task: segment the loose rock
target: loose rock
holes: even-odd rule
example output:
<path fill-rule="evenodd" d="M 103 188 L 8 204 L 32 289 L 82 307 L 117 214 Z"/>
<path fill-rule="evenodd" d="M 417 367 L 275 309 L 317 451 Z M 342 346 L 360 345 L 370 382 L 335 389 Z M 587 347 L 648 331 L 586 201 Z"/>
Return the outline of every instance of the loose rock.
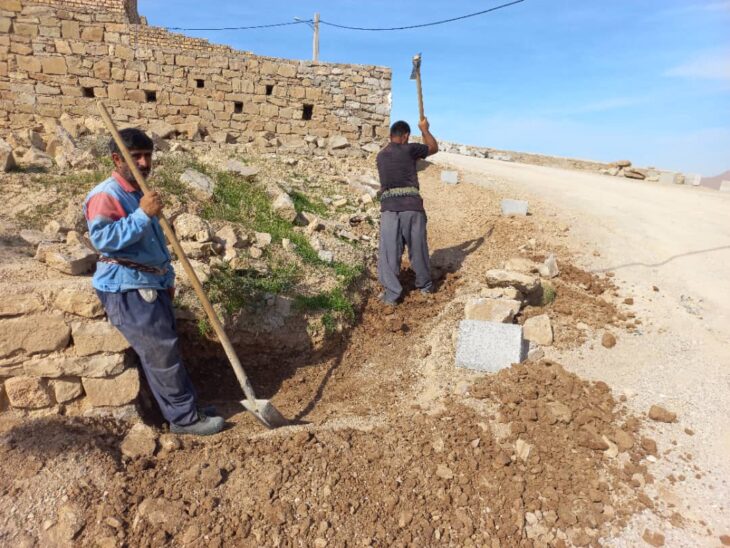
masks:
<path fill-rule="evenodd" d="M 616 344 L 616 339 L 614 335 L 608 332 L 607 332 L 603 334 L 601 344 L 606 348 L 613 348 Z"/>
<path fill-rule="evenodd" d="M 157 433 L 151 428 L 143 423 L 138 423 L 133 426 L 123 440 L 120 447 L 122 454 L 132 459 L 143 457 L 152 457 L 157 447 Z"/>
<path fill-rule="evenodd" d="M 469 320 L 476 320 L 493 321 L 503 323 L 511 323 L 514 317 L 520 310 L 521 306 L 521 302 L 515 300 L 501 299 L 494 299 L 476 298 L 468 301 L 465 307 L 465 318 Z"/>
<path fill-rule="evenodd" d="M 180 177 L 180 182 L 189 187 L 199 198 L 204 200 L 209 198 L 212 196 L 215 185 L 214 181 L 208 176 L 193 169 L 189 168 Z"/>
<path fill-rule="evenodd" d="M 511 271 L 497 269 L 487 270 L 486 277 L 487 284 L 491 287 L 514 287 L 524 294 L 528 294 L 536 291 L 540 284 L 539 279 L 533 276 Z"/>
<path fill-rule="evenodd" d="M 526 320 L 523 326 L 524 337 L 528 340 L 546 346 L 553 344 L 553 331 L 549 316 L 546 313 L 538 316 L 533 317 Z"/>
<path fill-rule="evenodd" d="M 47 264 L 50 267 L 60 272 L 71 275 L 80 275 L 90 272 L 95 268 L 97 259 L 97 254 L 86 247 L 81 245 L 58 244 L 48 243 L 41 243 L 38 247 L 36 254 L 36 259 Z"/>
<path fill-rule="evenodd" d="M 645 528 L 642 538 L 645 542 L 655 547 L 659 547 L 664 546 L 665 538 L 663 534 L 657 532 L 653 532 Z"/>
<path fill-rule="evenodd" d="M 671 412 L 660 406 L 656 405 L 652 405 L 649 411 L 649 418 L 655 421 L 661 422 L 670 423 L 676 422 L 677 416 L 675 413 Z"/>
<path fill-rule="evenodd" d="M 247 179 L 253 179 L 259 173 L 260 169 L 254 166 L 249 166 L 237 160 L 229 160 L 224 167 L 225 171 L 237 173 Z"/>

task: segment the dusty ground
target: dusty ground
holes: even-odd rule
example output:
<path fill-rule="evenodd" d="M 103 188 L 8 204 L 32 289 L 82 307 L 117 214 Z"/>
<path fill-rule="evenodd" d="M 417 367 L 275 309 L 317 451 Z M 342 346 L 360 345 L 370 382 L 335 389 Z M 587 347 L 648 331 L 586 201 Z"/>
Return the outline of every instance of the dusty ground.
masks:
<path fill-rule="evenodd" d="M 638 292 L 614 289 L 612 277 L 590 275 L 571 265 L 584 250 L 563 222 L 537 207 L 535 216 L 510 220 L 499 216 L 499 198 L 509 187 L 488 190 L 472 184 L 445 186 L 438 182 L 438 170 L 432 166 L 422 176 L 429 217 L 429 235 L 439 292 L 428 298 L 411 293 L 394 314 L 388 314 L 371 297 L 356 327 L 325 353 L 272 358 L 266 351 L 242 357 L 259 393 L 273 401 L 296 424 L 273 432 L 265 431 L 234 402 L 239 392 L 223 361 L 213 353 L 204 361 L 189 355 L 190 365 L 204 398 L 215 402 L 231 424 L 227 432 L 206 440 L 184 439 L 181 448 L 159 449 L 155 456 L 131 461 L 121 456 L 119 445 L 127 427 L 111 422 L 57 419 L 36 421 L 12 429 L 0 438 L 0 503 L 5 510 L 0 518 L 0 542 L 15 545 L 213 545 L 272 546 L 417 545 L 511 546 L 637 544 L 645 525 L 674 539 L 720 542 L 722 512 L 699 517 L 654 496 L 668 466 L 686 455 L 680 444 L 707 439 L 700 422 L 690 422 L 680 407 L 680 422 L 656 431 L 633 415 L 644 415 L 650 403 L 675 403 L 638 383 L 631 394 L 612 368 L 624 368 L 626 341 L 645 337 L 646 324 L 638 323 L 622 299 Z M 551 360 L 515 367 L 488 378 L 453 368 L 454 334 L 466 299 L 484 287 L 484 271 L 519 253 L 536 258 L 555 251 L 562 269 L 555 304 L 546 308 L 557 330 L 554 354 L 574 370 L 581 362 L 600 364 L 600 371 L 584 365 L 581 373 L 611 382 L 586 382 Z M 589 350 L 606 328 L 618 335 L 620 345 L 604 352 Z M 714 484 L 718 497 L 723 487 L 709 469 L 691 470 Z M 690 475 L 674 467 L 675 480 L 682 489 Z M 688 425 L 698 433 L 691 438 L 681 430 Z M 652 437 L 661 436 L 658 455 Z M 640 319 L 649 310 L 637 306 Z M 665 439 L 667 430 L 678 448 Z M 368 283 L 363 291 L 374 298 Z"/>
<path fill-rule="evenodd" d="M 664 509 L 657 513 L 648 512 L 636 517 L 635 523 L 612 543 L 632 547 L 647 526 L 663 531 L 671 546 L 718 546 L 717 534 L 726 534 L 730 527 L 730 410 L 727 396 L 730 385 L 730 301 L 730 195 L 699 188 L 667 186 L 555 169 L 440 154 L 435 161 L 463 169 L 465 181 L 516 198 L 528 199 L 535 216 L 551 218 L 568 229 L 574 249 L 584 250 L 577 258 L 581 267 L 597 273 L 614 273 L 622 294 L 635 300 L 631 308 L 642 323 L 629 335 L 617 334 L 618 345 L 610 350 L 600 346 L 600 332 L 577 351 L 555 351 L 547 353 L 581 376 L 607 381 L 617 393 L 627 395 L 629 409 L 641 416 L 656 402 L 678 413 L 680 421 L 670 425 L 652 423 L 662 457 L 656 466 L 657 483 L 649 490 Z M 661 519 L 675 510 L 684 516 L 683 527 L 675 527 Z"/>

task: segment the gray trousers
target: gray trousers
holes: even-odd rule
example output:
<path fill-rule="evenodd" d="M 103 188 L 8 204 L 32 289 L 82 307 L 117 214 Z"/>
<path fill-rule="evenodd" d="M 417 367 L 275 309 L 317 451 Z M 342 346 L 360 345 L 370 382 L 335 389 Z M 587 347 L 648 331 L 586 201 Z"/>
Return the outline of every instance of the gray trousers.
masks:
<path fill-rule="evenodd" d="M 381 217 L 378 268 L 378 277 L 385 290 L 384 300 L 394 304 L 401 295 L 403 288 L 398 278 L 401 267 L 401 258 L 404 250 L 404 246 L 408 246 L 410 264 L 416 275 L 416 288 L 429 292 L 432 288 L 426 226 L 427 220 L 425 212 L 419 211 L 405 211 L 401 212 L 383 211 Z"/>
<path fill-rule="evenodd" d="M 105 309 L 110 322 L 122 333 L 139 357 L 147 381 L 165 419 L 171 423 L 183 426 L 191 424 L 199 419 L 196 408 L 196 394 L 191 381 L 181 359 L 178 349 L 178 339 L 172 301 L 167 291 L 158 289 L 156 301 L 150 303 L 144 300 L 136 290 L 117 293 L 96 291 Z"/>

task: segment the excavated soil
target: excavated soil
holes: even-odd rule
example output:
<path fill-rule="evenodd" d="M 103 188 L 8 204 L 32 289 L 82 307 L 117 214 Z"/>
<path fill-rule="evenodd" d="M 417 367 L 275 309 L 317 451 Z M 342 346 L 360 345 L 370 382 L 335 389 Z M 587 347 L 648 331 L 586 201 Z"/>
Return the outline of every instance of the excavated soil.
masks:
<path fill-rule="evenodd" d="M 290 356 L 265 347 L 241 357 L 258 391 L 295 422 L 292 426 L 269 432 L 262 429 L 235 401 L 241 395 L 219 352 L 207 346 L 197 355 L 193 343 L 185 346 L 188 363 L 204 400 L 214 401 L 230 425 L 224 433 L 208 439 L 182 438 L 181 447 L 158 448 L 154 456 L 130 460 L 119 451 L 127 426 L 106 420 L 47 418 L 18 425 L 0 437 L 0 543 L 18 545 L 135 546 L 139 545 L 274 546 L 537 546 L 598 545 L 622 527 L 633 512 L 650 504 L 640 487 L 652 479 L 641 460 L 656 449 L 651 440 L 641 437 L 639 420 L 625 415 L 606 384 L 584 381 L 550 361 L 530 362 L 487 377 L 453 368 L 454 334 L 466 300 L 484 286 L 484 272 L 521 253 L 535 257 L 555 251 L 562 273 L 555 281 L 556 301 L 550 306 L 526 310 L 525 316 L 546 312 L 554 320 L 556 343 L 570 348 L 581 338 L 567 327 L 581 322 L 596 328 L 624 325 L 610 282 L 571 267 L 567 247 L 559 243 L 560 228 L 541 218 L 504 219 L 498 215 L 499 196 L 471 185 L 447 186 L 437 182 L 438 171 L 428 169 L 422 176 L 429 219 L 429 236 L 439 292 L 427 297 L 413 291 L 412 276 L 404 271 L 405 302 L 393 312 L 380 306 L 373 281 L 365 286 L 368 297 L 354 328 L 321 352 Z"/>

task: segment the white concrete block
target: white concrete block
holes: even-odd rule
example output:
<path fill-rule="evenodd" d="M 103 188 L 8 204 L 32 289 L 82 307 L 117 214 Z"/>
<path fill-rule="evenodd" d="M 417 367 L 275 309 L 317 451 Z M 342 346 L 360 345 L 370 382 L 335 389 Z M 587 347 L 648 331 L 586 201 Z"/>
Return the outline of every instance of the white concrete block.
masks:
<path fill-rule="evenodd" d="M 459 182 L 458 177 L 458 172 L 454 171 L 441 171 L 441 181 L 448 184 L 456 184 Z"/>
<path fill-rule="evenodd" d="M 522 327 L 518 325 L 476 320 L 462 320 L 459 325 L 459 331 L 456 354 L 456 366 L 481 371 L 496 372 L 515 363 L 520 363 L 526 359 L 530 343 L 523 338 Z"/>
<path fill-rule="evenodd" d="M 519 200 L 507 199 L 501 200 L 501 210 L 503 216 L 526 216 L 528 212 L 528 202 Z"/>

